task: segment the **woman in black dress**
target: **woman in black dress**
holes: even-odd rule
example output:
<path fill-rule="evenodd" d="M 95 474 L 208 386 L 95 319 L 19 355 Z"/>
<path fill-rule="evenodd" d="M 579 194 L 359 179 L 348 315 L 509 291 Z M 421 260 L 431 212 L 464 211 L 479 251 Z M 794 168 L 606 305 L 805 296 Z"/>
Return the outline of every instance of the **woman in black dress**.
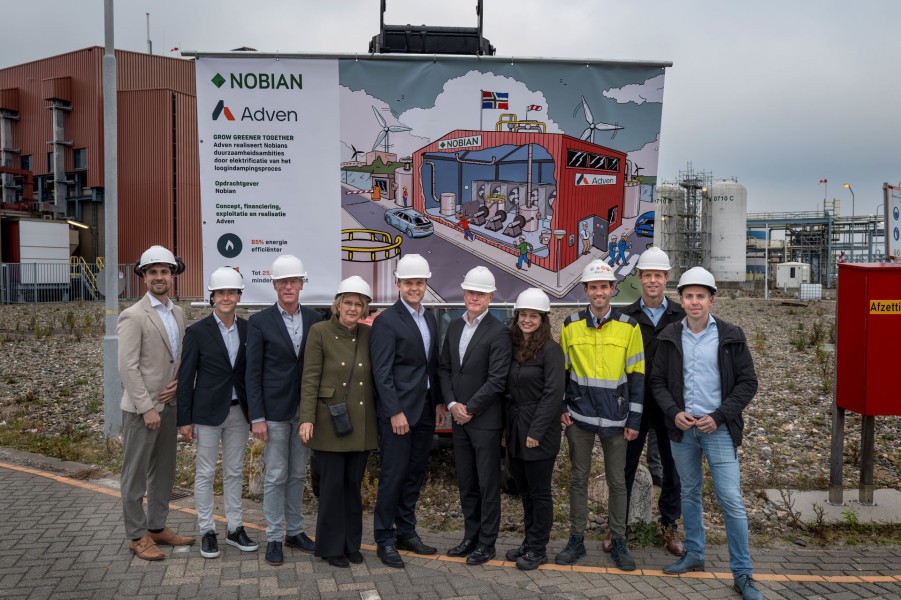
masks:
<path fill-rule="evenodd" d="M 552 339 L 549 317 L 550 303 L 548 296 L 538 288 L 529 288 L 519 295 L 514 306 L 514 317 L 510 327 L 513 350 L 513 357 L 507 382 L 507 426 L 505 436 L 511 471 L 521 495 L 524 511 L 525 538 L 520 547 L 507 551 L 506 558 L 522 570 L 532 570 L 547 562 L 546 549 L 553 521 L 551 481 L 555 461 L 561 445 L 560 415 L 564 393 L 564 356 L 559 344 Z"/>

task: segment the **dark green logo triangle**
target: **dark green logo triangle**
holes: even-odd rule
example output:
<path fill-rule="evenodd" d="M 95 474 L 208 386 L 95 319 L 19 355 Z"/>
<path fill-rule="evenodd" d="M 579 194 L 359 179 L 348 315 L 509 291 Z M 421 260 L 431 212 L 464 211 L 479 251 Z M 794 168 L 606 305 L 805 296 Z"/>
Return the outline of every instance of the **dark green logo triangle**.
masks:
<path fill-rule="evenodd" d="M 226 80 L 221 74 L 217 73 L 211 80 L 217 88 L 221 88 L 221 87 L 225 82 Z"/>

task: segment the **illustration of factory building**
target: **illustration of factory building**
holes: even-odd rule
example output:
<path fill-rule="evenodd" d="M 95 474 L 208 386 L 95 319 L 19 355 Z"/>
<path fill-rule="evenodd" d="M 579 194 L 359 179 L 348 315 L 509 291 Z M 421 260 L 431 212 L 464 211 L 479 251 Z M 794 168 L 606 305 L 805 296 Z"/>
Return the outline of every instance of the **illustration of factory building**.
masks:
<path fill-rule="evenodd" d="M 427 215 L 435 224 L 459 229 L 467 223 L 471 233 L 461 245 L 483 242 L 517 256 L 523 240 L 530 245 L 529 260 L 535 265 L 551 271 L 559 271 L 580 258 L 584 249 L 582 237 L 590 237 L 589 245 L 606 253 L 609 234 L 622 224 L 624 206 L 627 213 L 638 212 L 639 186 L 626 181 L 626 154 L 563 134 L 543 133 L 544 123 L 533 122 L 529 132 L 511 126 L 512 131 L 455 130 L 416 151 L 412 157 L 413 208 Z M 579 235 L 586 228 L 589 236 Z"/>

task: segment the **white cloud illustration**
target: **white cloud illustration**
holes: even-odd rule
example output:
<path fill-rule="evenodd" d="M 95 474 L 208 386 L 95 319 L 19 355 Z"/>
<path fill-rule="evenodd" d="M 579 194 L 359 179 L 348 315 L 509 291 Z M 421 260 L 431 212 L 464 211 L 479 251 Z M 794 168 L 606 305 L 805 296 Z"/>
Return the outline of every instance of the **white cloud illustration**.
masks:
<path fill-rule="evenodd" d="M 633 102 L 637 104 L 641 104 L 645 102 L 654 103 L 662 103 L 663 99 L 664 79 L 664 75 L 662 74 L 647 80 L 641 84 L 631 84 L 618 88 L 612 88 L 604 91 L 603 95 L 608 98 L 614 99 L 617 103 L 622 104 Z"/>

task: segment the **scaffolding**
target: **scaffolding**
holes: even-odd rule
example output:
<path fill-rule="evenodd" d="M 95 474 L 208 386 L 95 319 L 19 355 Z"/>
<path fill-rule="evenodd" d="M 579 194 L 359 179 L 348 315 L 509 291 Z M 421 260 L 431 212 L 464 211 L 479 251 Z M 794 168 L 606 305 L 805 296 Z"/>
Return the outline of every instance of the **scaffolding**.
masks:
<path fill-rule="evenodd" d="M 676 279 L 684 272 L 692 267 L 702 265 L 709 242 L 709 233 L 705 225 L 702 211 L 703 203 L 712 184 L 712 173 L 705 171 L 695 171 L 690 161 L 685 170 L 679 172 L 678 186 L 684 190 L 684 201 L 677 204 L 675 229 L 677 233 L 672 240 L 664 241 L 664 248 L 671 249 L 674 256 L 673 265 L 675 269 L 672 279 Z"/>

